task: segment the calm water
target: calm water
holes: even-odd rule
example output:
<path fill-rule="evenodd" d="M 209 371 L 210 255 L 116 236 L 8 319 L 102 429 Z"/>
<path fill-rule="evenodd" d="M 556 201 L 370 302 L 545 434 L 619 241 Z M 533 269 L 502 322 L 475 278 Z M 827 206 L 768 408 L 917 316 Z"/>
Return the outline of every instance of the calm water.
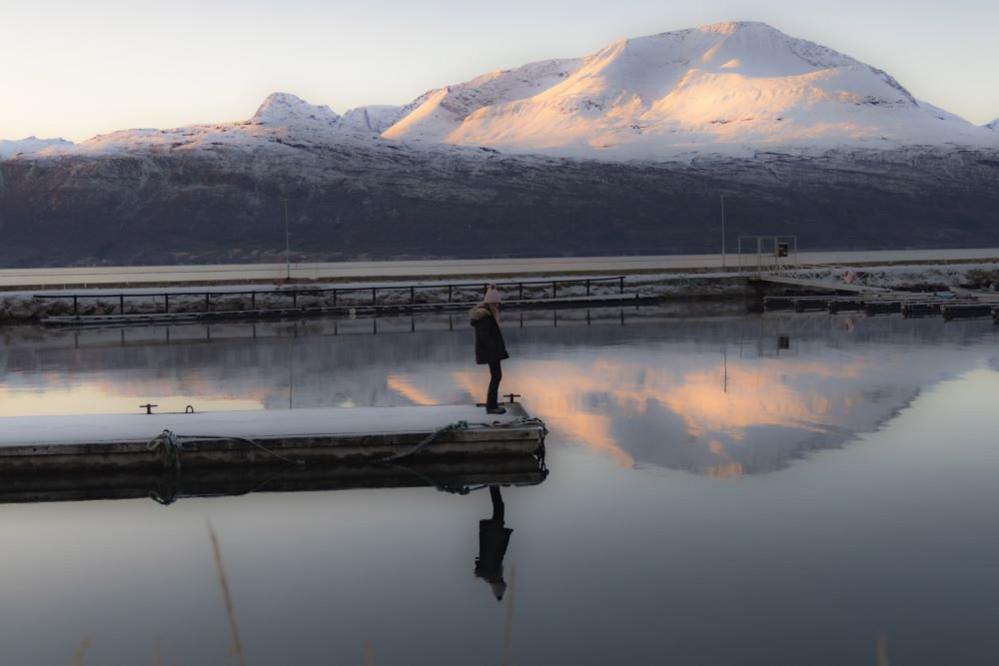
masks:
<path fill-rule="evenodd" d="M 3 546 L 0 550 L 0 664 L 92 664 L 232 664 L 228 624 L 207 530 L 209 520 L 218 535 L 247 664 L 363 664 L 365 644 L 380 664 L 499 664 L 506 644 L 513 664 L 990 664 L 999 656 L 999 359 L 999 328 L 990 323 L 792 315 L 676 317 L 673 311 L 646 309 L 536 313 L 504 321 L 512 354 L 502 388 L 517 391 L 550 428 L 547 480 L 536 486 L 503 489 L 506 526 L 513 529 L 504 563 L 505 599 L 474 574 L 481 520 L 491 516 L 490 494 L 483 489 L 461 497 L 428 488 L 256 494 L 223 498 L 184 498 L 165 508 L 148 499 L 0 506 Z M 470 363 L 470 332 L 461 317 L 107 331 L 57 332 L 0 328 L 0 415 L 130 411 L 149 400 L 167 409 L 282 409 L 319 406 L 433 404 L 479 399 L 488 373 Z"/>

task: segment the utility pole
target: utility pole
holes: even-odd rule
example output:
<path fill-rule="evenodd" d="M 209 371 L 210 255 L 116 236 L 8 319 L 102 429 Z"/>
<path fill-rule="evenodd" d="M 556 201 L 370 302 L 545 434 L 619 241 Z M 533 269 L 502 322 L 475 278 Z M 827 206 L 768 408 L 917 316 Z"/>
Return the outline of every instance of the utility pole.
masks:
<path fill-rule="evenodd" d="M 290 242 L 289 229 L 288 206 L 288 201 L 286 196 L 284 202 L 285 223 L 286 257 L 286 280 L 290 281 Z"/>
<path fill-rule="evenodd" d="M 725 196 L 720 194 L 721 212 L 721 222 L 722 240 L 721 245 L 722 253 L 722 268 L 726 269 L 726 255 L 725 232 Z"/>

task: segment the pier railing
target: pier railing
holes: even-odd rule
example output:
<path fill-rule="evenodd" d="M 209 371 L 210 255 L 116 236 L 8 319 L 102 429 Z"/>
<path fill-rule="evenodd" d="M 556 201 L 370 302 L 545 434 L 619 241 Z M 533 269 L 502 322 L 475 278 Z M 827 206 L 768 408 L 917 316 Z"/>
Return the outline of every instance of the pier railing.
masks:
<path fill-rule="evenodd" d="M 163 314 L 175 312 L 194 313 L 212 313 L 218 301 L 235 298 L 248 299 L 249 311 L 297 310 L 305 308 L 303 299 L 322 299 L 327 307 L 397 307 L 408 305 L 441 306 L 476 302 L 489 284 L 495 284 L 508 301 L 553 301 L 570 297 L 591 298 L 598 287 L 602 294 L 615 293 L 623 296 L 625 292 L 625 276 L 503 281 L 490 281 L 343 286 L 328 286 L 238 290 L 222 289 L 204 289 L 120 291 L 72 292 L 33 295 L 33 299 L 72 302 L 72 316 L 80 316 L 81 302 L 99 302 L 115 308 L 103 314 L 126 314 L 126 304 L 138 300 L 160 304 L 153 312 Z M 181 300 L 185 304 L 182 310 L 170 310 L 173 304 L 174 309 Z M 192 301 L 203 304 L 200 309 L 192 309 Z M 285 301 L 275 304 L 275 298 Z M 143 309 L 142 313 L 150 313 L 150 309 Z"/>

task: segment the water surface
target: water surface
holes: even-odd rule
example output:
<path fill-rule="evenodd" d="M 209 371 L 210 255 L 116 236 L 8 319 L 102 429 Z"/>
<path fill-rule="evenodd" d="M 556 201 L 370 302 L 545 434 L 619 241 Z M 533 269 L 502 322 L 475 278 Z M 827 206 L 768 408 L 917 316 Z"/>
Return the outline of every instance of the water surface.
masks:
<path fill-rule="evenodd" d="M 147 499 L 0 506 L 4 538 L 0 558 L 7 582 L 0 588 L 0 661 L 21 664 L 71 663 L 79 651 L 87 664 L 231 663 L 229 628 L 206 525 L 217 531 L 247 663 L 360 663 L 367 643 L 377 664 L 500 663 L 507 648 L 512 664 L 683 664 L 875 663 L 877 652 L 903 664 L 993 663 L 999 644 L 999 532 L 993 511 L 999 500 L 999 449 L 991 436 L 999 427 L 999 334 L 990 322 L 721 313 L 679 317 L 672 308 L 510 313 L 503 322 L 513 357 L 505 366 L 504 390 L 515 390 L 550 427 L 547 480 L 536 486 L 503 489 L 506 526 L 513 529 L 504 561 L 505 597 L 475 573 L 480 523 L 493 514 L 488 491 L 457 495 L 427 488 L 255 494 L 220 498 L 184 498 L 167 507 Z M 323 406 L 431 404 L 480 400 L 489 374 L 471 363 L 470 331 L 461 317 L 440 317 L 68 332 L 21 328 L 0 330 L 0 415 L 132 411 L 149 400 L 166 409 L 282 409 Z"/>

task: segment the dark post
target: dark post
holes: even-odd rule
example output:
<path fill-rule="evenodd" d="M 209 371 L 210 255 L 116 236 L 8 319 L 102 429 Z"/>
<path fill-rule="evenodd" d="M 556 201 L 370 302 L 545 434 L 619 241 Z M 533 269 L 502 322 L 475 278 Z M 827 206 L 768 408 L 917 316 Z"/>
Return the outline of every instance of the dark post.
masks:
<path fill-rule="evenodd" d="M 124 295 L 120 293 L 120 313 L 124 315 Z"/>
<path fill-rule="evenodd" d="M 620 276 L 619 280 L 620 288 L 620 293 L 623 294 L 624 292 L 624 276 Z"/>
<path fill-rule="evenodd" d="M 452 286 L 450 283 L 448 286 L 448 303 L 452 303 Z"/>
<path fill-rule="evenodd" d="M 555 299 L 557 298 L 557 282 L 553 280 L 552 284 L 553 290 L 553 294 L 552 298 Z"/>
<path fill-rule="evenodd" d="M 586 295 L 589 296 L 591 295 L 591 280 L 587 278 L 586 283 Z"/>
<path fill-rule="evenodd" d="M 164 311 L 165 313 L 169 313 L 169 294 L 167 293 L 165 294 L 164 295 L 165 303 L 165 307 Z"/>
<path fill-rule="evenodd" d="M 206 292 L 205 295 L 205 311 L 208 312 L 211 310 L 210 297 L 210 292 Z"/>
<path fill-rule="evenodd" d="M 524 296 L 524 291 L 523 282 L 519 283 L 519 295 L 518 300 L 523 300 Z"/>
<path fill-rule="evenodd" d="M 251 309 L 256 310 L 256 304 L 255 299 L 256 293 L 255 291 L 251 291 Z"/>
<path fill-rule="evenodd" d="M 73 313 L 75 317 L 78 313 L 78 296 L 74 295 L 73 298 Z"/>
<path fill-rule="evenodd" d="M 297 290 L 292 292 L 293 305 L 293 309 L 298 307 L 298 292 Z"/>
<path fill-rule="evenodd" d="M 336 307 L 338 298 L 336 289 L 333 289 L 332 294 L 333 292 L 333 306 Z"/>
<path fill-rule="evenodd" d="M 372 306 L 376 305 L 376 293 L 377 289 L 373 287 L 372 290 Z"/>

